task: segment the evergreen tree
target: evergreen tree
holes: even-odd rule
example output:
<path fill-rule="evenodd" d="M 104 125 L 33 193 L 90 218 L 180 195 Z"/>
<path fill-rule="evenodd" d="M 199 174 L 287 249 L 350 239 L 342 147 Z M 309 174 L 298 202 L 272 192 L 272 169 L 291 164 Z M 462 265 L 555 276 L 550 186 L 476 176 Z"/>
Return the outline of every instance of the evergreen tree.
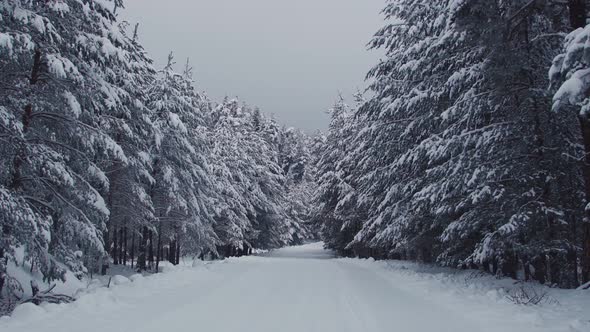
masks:
<path fill-rule="evenodd" d="M 10 143 L 2 148 L 3 161 L 2 186 L 7 199 L 3 215 L 5 232 L 13 246 L 25 246 L 28 260 L 48 278 L 63 278 L 63 270 L 56 261 L 60 261 L 77 273 L 87 272 L 81 261 L 83 251 L 88 257 L 103 256 L 105 250 L 102 236 L 109 211 L 101 194 L 108 190 L 108 181 L 96 161 L 100 159 L 127 160 L 119 144 L 102 130 L 101 125 L 111 117 L 110 110 L 102 108 L 93 97 L 97 92 L 109 96 L 111 86 L 103 81 L 105 72 L 113 59 L 124 57 L 124 52 L 115 46 L 121 38 L 110 8 L 104 7 L 114 2 L 106 1 L 100 3 L 81 1 L 48 2 L 32 1 L 3 1 L 0 6 L 3 27 L 1 49 L 4 72 L 3 83 L 7 88 L 2 90 L 2 134 Z M 18 225 L 24 225 L 22 217 L 28 219 L 30 224 L 20 231 Z M 76 47 L 72 47 L 71 41 L 76 41 Z"/>
<path fill-rule="evenodd" d="M 352 181 L 356 169 L 353 165 L 357 162 L 353 144 L 356 137 L 358 123 L 354 117 L 354 112 L 344 101 L 341 96 L 330 111 L 331 121 L 328 134 L 317 162 L 318 186 L 316 193 L 316 200 L 319 205 L 316 218 L 323 221 L 321 232 L 327 246 L 344 254 L 351 254 L 348 246 L 353 240 L 355 235 L 360 229 L 360 223 L 364 220 L 357 214 L 362 208 L 357 208 L 355 201 L 356 189 Z"/>
<path fill-rule="evenodd" d="M 195 254 L 204 249 L 212 249 L 216 244 L 209 207 L 209 169 L 204 142 L 204 109 L 201 109 L 201 97 L 194 91 L 190 68 L 188 64 L 184 74 L 178 74 L 173 71 L 173 58 L 170 54 L 167 66 L 161 71 L 149 91 L 149 102 L 148 107 L 152 110 L 155 135 L 150 155 L 152 183 L 149 191 L 155 207 L 155 221 L 149 231 L 158 235 L 156 254 L 158 262 L 161 257 L 163 236 L 167 236 L 176 246 L 175 250 L 179 250 L 180 240 L 186 234 L 190 234 L 191 241 L 186 241 Z"/>
<path fill-rule="evenodd" d="M 351 196 L 345 196 L 333 189 L 328 213 L 334 213 L 341 206 L 354 201 L 358 211 L 370 211 L 358 234 L 341 221 L 327 223 L 324 231 L 328 244 L 338 249 L 380 257 L 394 257 L 432 261 L 451 266 L 476 267 L 495 273 L 517 277 L 517 271 L 524 271 L 523 277 L 570 287 L 576 285 L 576 225 L 581 218 L 578 208 L 580 200 L 579 164 L 565 156 L 574 156 L 579 152 L 576 144 L 562 144 L 576 141 L 576 134 L 572 129 L 573 117 L 556 117 L 549 111 L 550 97 L 544 89 L 548 82 L 544 73 L 559 41 L 555 38 L 563 28 L 563 19 L 552 16 L 544 5 L 527 1 L 498 2 L 494 1 L 432 1 L 397 0 L 389 2 L 384 12 L 389 22 L 374 38 L 372 47 L 385 47 L 387 57 L 370 72 L 374 96 L 360 107 L 353 118 L 359 127 L 352 135 L 354 142 L 346 145 L 364 147 L 353 153 L 358 163 L 342 176 L 335 177 L 334 169 L 322 170 L 320 179 L 334 177 L 332 182 L 349 185 Z M 338 151 L 337 144 L 328 142 L 327 152 Z M 335 160 L 347 159 L 336 155 Z M 338 188 L 334 183 L 327 188 Z"/>
<path fill-rule="evenodd" d="M 572 108 L 578 111 L 578 117 L 582 141 L 584 146 L 584 154 L 578 159 L 583 161 L 582 172 L 584 180 L 586 205 L 590 200 L 590 122 L 588 108 L 590 101 L 587 92 L 590 85 L 585 77 L 590 65 L 590 58 L 588 54 L 587 42 L 590 37 L 590 26 L 586 25 L 587 15 L 586 1 L 568 1 L 570 16 L 570 25 L 575 30 L 567 36 L 563 50 L 554 60 L 549 75 L 555 90 L 553 109 L 558 113 Z M 585 208 L 585 217 L 581 225 L 580 238 L 582 248 L 580 257 L 582 274 L 581 279 L 582 283 L 590 282 L 590 219 L 588 215 L 590 211 L 588 204 Z"/>
<path fill-rule="evenodd" d="M 166 67 L 157 72 L 138 39 L 138 25 L 130 35 L 127 23 L 118 21 L 115 12 L 123 5 L 121 0 L 0 1 L 0 157 L 0 293 L 5 284 L 8 265 L 24 263 L 43 274 L 46 280 L 63 279 L 68 269 L 81 278 L 87 273 L 105 272 L 109 264 L 133 264 L 137 256 L 137 269 L 157 268 L 164 256 L 177 265 L 181 255 L 216 256 L 248 254 L 254 246 L 273 248 L 300 242 L 309 236 L 303 223 L 307 220 L 311 177 L 307 170 L 309 157 L 305 134 L 281 131 L 277 122 L 260 112 L 227 100 L 215 108 L 204 94 L 196 92 L 189 63 L 181 74 L 174 71 L 172 55 Z M 15 262 L 21 249 L 25 252 L 24 262 Z"/>
<path fill-rule="evenodd" d="M 246 106 L 240 106 L 238 101 L 227 99 L 212 112 L 212 136 L 215 182 L 221 196 L 217 197 L 216 231 L 222 242 L 221 255 L 232 255 L 237 251 L 252 247 L 273 248 L 300 241 L 307 237 L 306 228 L 301 226 L 301 219 L 295 218 L 297 214 L 290 205 L 287 176 L 280 164 L 281 156 L 280 152 L 281 132 L 275 121 L 267 118 L 258 110 L 253 111 Z"/>

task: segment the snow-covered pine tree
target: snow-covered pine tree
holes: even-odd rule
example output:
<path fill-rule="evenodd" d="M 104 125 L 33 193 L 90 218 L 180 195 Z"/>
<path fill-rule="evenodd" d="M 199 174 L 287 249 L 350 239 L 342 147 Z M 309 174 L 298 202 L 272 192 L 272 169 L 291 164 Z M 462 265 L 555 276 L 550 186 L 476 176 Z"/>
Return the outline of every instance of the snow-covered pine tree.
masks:
<path fill-rule="evenodd" d="M 505 172 L 499 179 L 507 201 L 500 206 L 509 207 L 496 222 L 488 223 L 488 229 L 471 258 L 480 268 L 492 264 L 490 271 L 533 280 L 574 288 L 578 283 L 575 232 L 581 216 L 579 210 L 582 186 L 579 164 L 571 156 L 579 155 L 579 147 L 576 143 L 578 134 L 574 129 L 576 120 L 573 116 L 560 117 L 550 112 L 551 97 L 545 88 L 548 84 L 546 72 L 559 44 L 559 36 L 565 27 L 565 20 L 549 3 L 522 1 L 492 3 L 483 1 L 472 1 L 457 7 L 456 22 L 458 31 L 467 31 L 479 47 L 488 54 L 484 58 L 483 77 L 478 87 L 483 95 L 471 100 L 471 105 L 481 100 L 491 112 L 491 121 L 508 122 L 507 138 L 520 144 L 510 144 L 510 149 L 502 151 L 494 147 L 493 153 L 501 160 L 495 167 Z M 490 18 L 490 23 L 485 26 L 481 26 L 480 17 Z"/>
<path fill-rule="evenodd" d="M 194 255 L 213 250 L 219 244 L 219 240 L 214 231 L 214 201 L 215 189 L 212 179 L 213 175 L 210 164 L 211 156 L 211 145 L 207 143 L 210 132 L 206 119 L 211 110 L 211 102 L 205 94 L 197 91 L 193 77 L 193 71 L 188 58 L 182 73 L 182 93 L 189 98 L 191 106 L 187 111 L 192 111 L 191 116 L 187 116 L 185 122 L 189 129 L 189 136 L 195 151 L 192 156 L 194 167 L 190 169 L 194 184 L 192 202 L 194 214 L 192 221 L 188 223 L 186 228 L 183 254 L 190 254 Z"/>
<path fill-rule="evenodd" d="M 305 146 L 306 140 L 305 134 L 293 128 L 283 128 L 281 130 L 279 149 L 280 164 L 284 174 L 286 174 L 290 181 L 297 182 L 301 182 L 305 176 L 305 169 L 309 156 Z"/>
<path fill-rule="evenodd" d="M 563 112 L 578 113 L 581 136 L 585 154 L 578 159 L 582 161 L 586 205 L 585 210 L 586 215 L 581 225 L 579 234 L 581 246 L 580 258 L 581 268 L 581 282 L 586 283 L 590 281 L 590 209 L 588 203 L 590 199 L 590 120 L 589 113 L 590 98 L 588 94 L 590 84 L 585 77 L 590 67 L 590 60 L 588 44 L 590 37 L 590 27 L 587 23 L 587 8 L 586 1 L 568 1 L 568 7 L 570 14 L 570 24 L 573 31 L 566 37 L 563 52 L 555 58 L 549 73 L 552 85 L 555 91 L 553 109 L 559 114 Z"/>
<path fill-rule="evenodd" d="M 292 232 L 295 231 L 293 222 L 287 213 L 288 206 L 286 197 L 287 191 L 287 179 L 280 165 L 279 145 L 280 141 L 280 128 L 274 118 L 263 118 L 261 131 L 252 130 L 249 136 L 248 149 L 256 170 L 251 174 L 259 191 L 258 202 L 254 204 L 256 211 L 255 227 L 260 233 L 254 245 L 261 248 L 278 248 L 293 242 Z"/>
<path fill-rule="evenodd" d="M 317 164 L 318 184 L 315 200 L 319 206 L 314 218 L 322 221 L 323 225 L 321 230 L 321 234 L 325 241 L 327 247 L 334 249 L 344 254 L 351 254 L 352 250 L 348 246 L 353 240 L 365 218 L 362 212 L 362 207 L 356 204 L 356 198 L 357 192 L 355 178 L 358 173 L 357 163 L 361 161 L 357 157 L 361 156 L 362 146 L 355 145 L 359 127 L 363 122 L 356 118 L 353 110 L 340 97 L 330 111 L 331 119 L 328 134 L 318 156 Z M 363 256 L 368 254 L 357 250 L 357 254 Z"/>
<path fill-rule="evenodd" d="M 7 247 L 9 251 L 18 246 L 25 247 L 27 261 L 31 263 L 49 279 L 63 277 L 63 264 L 77 273 L 84 273 L 83 258 L 103 256 L 105 252 L 102 237 L 109 211 L 101 194 L 108 190 L 108 181 L 96 161 L 101 159 L 126 160 L 121 147 L 101 129 L 101 123 L 110 116 L 108 109 L 102 108 L 95 96 L 109 87 L 102 84 L 101 79 L 111 59 L 124 56 L 115 45 L 120 36 L 112 12 L 114 1 L 1 1 L 2 27 L 0 45 L 3 87 L 1 98 L 3 126 L 1 135 L 11 143 L 2 147 L 3 162 L 2 173 L 2 189 L 7 199 L 2 214 L 5 235 L 12 246 Z"/>
<path fill-rule="evenodd" d="M 321 229 L 323 226 L 323 220 L 320 216 L 320 212 L 321 204 L 318 204 L 317 198 L 318 180 L 321 176 L 320 161 L 327 148 L 329 147 L 327 143 L 327 134 L 318 129 L 309 139 L 310 161 L 309 167 L 311 170 L 311 174 L 313 181 L 314 188 L 312 192 L 312 202 L 309 213 L 310 214 L 309 229 L 312 236 L 317 239 L 321 239 Z"/>
<path fill-rule="evenodd" d="M 93 105 L 105 115 L 100 123 L 101 128 L 120 145 L 126 158 L 97 158 L 100 168 L 105 170 L 108 186 L 105 197 L 110 213 L 107 232 L 104 237 L 107 249 L 111 254 L 114 264 L 127 264 L 128 259 L 134 260 L 136 239 L 141 238 L 141 229 L 149 225 L 149 221 L 154 219 L 154 206 L 146 190 L 151 180 L 149 160 L 149 143 L 154 134 L 154 128 L 149 110 L 146 106 L 148 96 L 145 92 L 154 79 L 156 74 L 151 61 L 138 40 L 138 25 L 129 36 L 126 22 L 118 23 L 113 16 L 109 21 L 97 22 L 109 29 L 103 33 L 109 40 L 119 56 L 109 56 L 99 62 L 94 63 L 94 80 L 101 85 Z M 85 48 L 89 52 L 99 49 L 104 44 L 99 37 L 85 35 Z"/>
<path fill-rule="evenodd" d="M 309 175 L 305 169 L 308 156 L 304 135 L 281 132 L 275 120 L 230 100 L 213 110 L 207 98 L 195 90 L 189 65 L 182 75 L 174 72 L 171 59 L 163 71 L 157 72 L 138 39 L 138 27 L 130 35 L 126 23 L 117 21 L 116 10 L 122 6 L 121 0 L 5 1 L 0 1 L 0 79 L 0 203 L 0 291 L 4 285 L 8 262 L 16 260 L 16 251 L 24 250 L 26 263 L 43 273 L 46 279 L 63 278 L 66 268 L 79 275 L 108 266 L 110 253 L 113 263 L 126 264 L 137 256 L 139 269 L 145 269 L 146 263 L 158 263 L 166 254 L 173 263 L 178 263 L 180 254 L 215 253 L 221 243 L 232 251 L 246 253 L 252 246 L 277 247 L 307 238 L 307 228 L 300 225 L 307 213 Z M 281 140 L 287 135 L 293 161 L 282 163 Z"/>
<path fill-rule="evenodd" d="M 280 165 L 286 178 L 287 201 L 290 205 L 287 209 L 291 223 L 291 234 L 293 238 L 293 244 L 299 244 L 313 236 L 310 230 L 310 222 L 312 217 L 311 208 L 313 205 L 313 194 L 315 190 L 315 183 L 314 181 L 315 173 L 314 165 L 312 165 L 310 152 L 311 140 L 304 132 L 291 128 L 286 128 L 282 127 L 279 148 Z"/>
<path fill-rule="evenodd" d="M 549 16 L 544 7 L 528 1 L 499 2 L 493 1 L 431 1 L 395 0 L 389 2 L 385 11 L 389 24 L 377 33 L 371 46 L 386 48 L 386 58 L 368 74 L 376 80 L 372 87 L 375 96 L 359 108 L 354 119 L 363 122 L 353 145 L 364 147 L 357 159 L 356 172 L 347 183 L 358 190 L 356 204 L 370 212 L 368 220 L 345 248 L 353 249 L 355 253 L 370 252 L 374 255 L 434 261 L 445 265 L 476 267 L 515 277 L 520 270 L 524 277 L 569 286 L 575 285 L 575 247 L 571 232 L 580 216 L 575 210 L 579 202 L 578 165 L 563 156 L 576 154 L 575 140 L 571 127 L 572 118 L 557 118 L 548 111 L 549 99 L 544 87 L 547 83 L 544 71 L 556 41 L 550 37 L 560 30 L 560 20 Z M 342 204 L 336 195 L 332 206 Z M 333 227 L 336 236 L 344 233 Z"/>
<path fill-rule="evenodd" d="M 258 234 L 254 229 L 252 222 L 255 217 L 255 211 L 251 197 L 255 188 L 246 172 L 252 164 L 243 147 L 244 142 L 243 131 L 244 124 L 241 115 L 241 109 L 236 100 L 230 100 L 226 99 L 211 112 L 210 116 L 212 155 L 212 164 L 215 186 L 217 194 L 215 198 L 215 230 L 221 241 L 218 255 L 227 256 L 235 255 L 234 250 L 247 250 L 252 247 L 252 243 Z"/>
<path fill-rule="evenodd" d="M 301 226 L 300 221 L 295 219 L 288 195 L 289 190 L 287 178 L 280 164 L 280 156 L 281 130 L 275 121 L 267 117 L 258 110 L 252 110 L 246 106 L 241 106 L 237 100 L 227 99 L 211 112 L 210 120 L 212 129 L 213 163 L 216 186 L 220 194 L 217 198 L 216 231 L 222 242 L 219 254 L 227 256 L 239 254 L 253 246 L 263 248 L 274 248 L 295 242 L 307 237 L 306 228 Z"/>
<path fill-rule="evenodd" d="M 180 242 L 187 234 L 186 245 L 194 254 L 204 250 L 212 250 L 216 244 L 211 215 L 209 209 L 209 168 L 206 156 L 206 148 L 204 134 L 204 112 L 201 108 L 202 104 L 201 96 L 194 90 L 190 68 L 188 64 L 184 74 L 179 74 L 173 71 L 174 62 L 171 54 L 166 65 L 148 91 L 149 97 L 148 107 L 153 114 L 155 133 L 150 153 L 152 183 L 149 192 L 155 208 L 155 219 L 151 229 L 147 230 L 149 238 L 149 248 L 152 253 L 155 244 L 156 265 L 162 257 L 163 240 L 167 240 L 174 245 L 175 257 L 174 263 L 178 263 L 178 255 L 180 251 Z M 148 263 L 153 261 L 152 254 L 148 254 Z"/>

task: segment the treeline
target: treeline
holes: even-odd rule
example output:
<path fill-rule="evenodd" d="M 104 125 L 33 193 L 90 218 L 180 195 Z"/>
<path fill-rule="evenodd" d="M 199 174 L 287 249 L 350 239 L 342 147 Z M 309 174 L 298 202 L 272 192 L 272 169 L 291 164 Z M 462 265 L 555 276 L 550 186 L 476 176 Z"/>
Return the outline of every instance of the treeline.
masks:
<path fill-rule="evenodd" d="M 590 224 L 588 204 L 590 196 L 590 132 L 587 69 L 590 64 L 588 48 L 589 30 L 579 29 L 564 39 L 570 31 L 586 26 L 587 8 L 586 1 L 391 0 L 384 9 L 387 23 L 375 36 L 370 45 L 385 50 L 387 56 L 367 75 L 372 81 L 370 98 L 350 108 L 340 100 L 332 111 L 332 121 L 324 142 L 318 168 L 318 199 L 320 206 L 315 218 L 323 222 L 322 234 L 328 246 L 344 254 L 434 262 L 451 267 L 480 269 L 499 275 L 572 288 L 590 281 Z"/>
<path fill-rule="evenodd" d="M 157 71 L 138 40 L 138 31 L 117 20 L 116 14 L 123 4 L 120 0 L 59 0 L 26 1 L 0 0 L 0 293 L 9 275 L 6 267 L 12 262 L 29 264 L 31 271 L 41 272 L 46 280 L 63 279 L 67 269 L 81 277 L 86 274 L 103 272 L 110 263 L 132 265 L 139 270 L 157 270 L 160 261 L 165 259 L 177 265 L 181 256 L 212 258 L 249 254 L 252 248 L 273 248 L 302 241 L 309 236 L 306 224 L 311 190 L 307 138 L 303 133 L 282 128 L 271 118 L 232 99 L 216 104 L 195 90 L 189 63 L 178 73 L 171 55 L 166 67 Z"/>

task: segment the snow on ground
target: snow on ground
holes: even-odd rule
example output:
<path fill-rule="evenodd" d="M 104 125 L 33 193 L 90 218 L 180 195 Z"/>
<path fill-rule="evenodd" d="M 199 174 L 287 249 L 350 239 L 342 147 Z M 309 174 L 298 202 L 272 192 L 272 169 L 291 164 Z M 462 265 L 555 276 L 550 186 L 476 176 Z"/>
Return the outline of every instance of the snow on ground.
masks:
<path fill-rule="evenodd" d="M 590 294 L 583 291 L 568 291 L 543 288 L 553 300 L 537 306 L 514 305 L 505 294 L 517 286 L 511 281 L 484 277 L 470 278 L 471 274 L 410 263 L 335 258 L 318 243 L 263 253 L 259 256 L 234 259 L 211 263 L 198 262 L 179 267 L 166 267 L 164 273 L 147 277 L 136 275 L 121 280 L 110 288 L 98 288 L 80 296 L 77 302 L 62 305 L 20 306 L 11 317 L 0 318 L 0 331 L 6 332 L 131 331 L 219 332 L 240 331 L 265 332 L 344 332 L 348 331 L 379 332 L 446 332 L 493 332 L 573 332 L 590 331 Z"/>
<path fill-rule="evenodd" d="M 73 296 L 79 290 L 86 287 L 85 281 L 78 280 L 72 272 L 68 271 L 65 275 L 67 282 L 62 282 L 59 280 L 55 280 L 48 283 L 44 282 L 42 274 L 37 271 L 31 269 L 30 263 L 26 262 L 24 248 L 20 247 L 15 250 L 15 256 L 17 261 L 20 262 L 18 265 L 11 261 L 7 265 L 7 269 L 8 275 L 14 278 L 20 282 L 23 289 L 23 294 L 25 298 L 32 296 L 32 291 L 30 286 L 31 280 L 39 286 L 41 291 L 48 289 L 53 285 L 56 285 L 53 289 L 55 293 L 63 294 Z"/>

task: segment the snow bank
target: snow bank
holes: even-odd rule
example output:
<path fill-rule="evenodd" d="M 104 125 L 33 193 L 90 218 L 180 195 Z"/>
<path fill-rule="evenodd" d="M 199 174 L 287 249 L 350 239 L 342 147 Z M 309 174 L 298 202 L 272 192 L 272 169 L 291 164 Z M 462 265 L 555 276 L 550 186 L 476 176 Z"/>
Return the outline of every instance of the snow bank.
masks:
<path fill-rule="evenodd" d="M 65 277 L 66 281 L 55 280 L 49 283 L 44 281 L 42 274 L 34 270 L 31 272 L 30 264 L 21 259 L 20 258 L 21 263 L 17 265 L 12 261 L 8 263 L 7 268 L 8 275 L 18 280 L 23 288 L 25 297 L 29 297 L 32 296 L 32 291 L 30 285 L 32 281 L 38 285 L 39 285 L 41 291 L 48 289 L 53 285 L 56 285 L 52 292 L 72 296 L 80 289 L 86 287 L 85 281 L 79 280 L 71 271 L 67 271 Z M 24 257 L 24 253 L 22 248 L 16 248 L 16 257 Z"/>
<path fill-rule="evenodd" d="M 37 316 L 41 316 L 45 314 L 46 314 L 46 310 L 42 309 L 44 308 L 31 303 L 26 303 L 19 306 L 13 311 L 12 316 L 13 319 L 21 320 L 25 320 L 31 318 L 29 317 Z"/>
<path fill-rule="evenodd" d="M 31 269 L 30 263 L 25 260 L 24 248 L 20 247 L 15 249 L 15 256 L 18 264 L 10 260 L 7 266 L 7 271 L 9 276 L 17 280 L 21 285 L 24 292 L 18 295 L 26 299 L 32 296 L 31 282 L 37 284 L 42 292 L 51 288 L 53 293 L 67 295 L 77 299 L 95 293 L 101 289 L 109 287 L 112 288 L 136 282 L 141 283 L 146 279 L 150 279 L 152 275 L 147 273 L 146 276 L 137 273 L 128 266 L 116 265 L 111 265 L 106 276 L 96 275 L 91 278 L 87 277 L 81 280 L 76 277 L 72 272 L 66 269 L 65 281 L 55 280 L 48 282 L 43 279 L 43 275 L 35 269 Z M 29 303 L 16 308 L 11 315 L 16 318 L 42 312 L 44 310 L 31 309 Z M 181 271 L 192 264 L 184 260 L 180 262 L 184 265 L 178 267 L 166 262 L 161 262 L 160 264 L 162 273 L 170 273 L 176 271 Z M 195 268 L 202 266 L 194 264 Z"/>
<path fill-rule="evenodd" d="M 163 273 L 145 276 L 117 267 L 109 289 L 100 282 L 92 281 L 74 303 L 57 305 L 47 304 L 38 307 L 29 305 L 20 306 L 11 317 L 0 318 L 0 332 L 59 331 L 113 332 L 144 331 L 192 331 L 197 328 L 209 331 L 260 331 L 385 332 L 396 331 L 411 332 L 442 331 L 465 332 L 590 332 L 590 292 L 583 290 L 562 290 L 474 273 L 406 262 L 334 258 L 332 253 L 316 244 L 278 250 L 256 256 L 229 259 L 214 262 L 182 261 L 180 266 L 163 263 Z M 547 294 L 547 300 L 537 305 L 517 305 L 509 297 L 522 287 L 528 287 Z"/>
<path fill-rule="evenodd" d="M 486 322 L 500 331 L 513 330 L 515 326 L 521 326 L 520 332 L 536 331 L 559 332 L 590 332 L 590 290 L 568 290 L 552 288 L 536 283 L 529 283 L 506 278 L 499 278 L 476 271 L 466 271 L 403 261 L 376 261 L 372 259 L 353 259 L 343 258 L 338 261 L 377 270 L 380 275 L 399 287 L 401 284 L 406 291 L 428 298 L 432 302 L 447 307 L 451 306 L 455 309 L 466 313 L 469 319 L 476 322 Z M 529 296 L 537 295 L 542 297 L 538 304 L 531 305 L 516 304 L 514 300 L 523 290 Z"/>
<path fill-rule="evenodd" d="M 120 275 L 117 275 L 113 276 L 111 281 L 113 285 L 121 285 L 126 284 L 131 282 L 131 280 L 130 279 Z"/>
<path fill-rule="evenodd" d="M 157 315 L 157 308 L 166 303 L 174 305 L 183 299 L 192 299 L 195 294 L 186 294 L 185 289 L 190 286 L 199 285 L 213 285 L 222 283 L 227 278 L 219 273 L 211 273 L 220 262 L 192 267 L 190 261 L 177 267 L 162 261 L 163 273 L 155 274 L 134 274 L 130 268 L 115 265 L 110 273 L 122 273 L 111 276 L 101 276 L 94 279 L 75 282 L 68 282 L 56 288 L 56 292 L 71 295 L 77 298 L 76 302 L 65 304 L 51 304 L 45 303 L 39 306 L 31 304 L 24 304 L 17 307 L 10 316 L 0 317 L 0 331 L 37 331 L 46 330 L 45 325 L 49 322 L 61 321 L 67 328 L 58 329 L 54 331 L 76 330 L 79 326 L 84 331 L 89 326 L 102 327 L 109 326 L 102 323 L 104 317 L 116 317 L 118 309 L 130 309 L 138 315 L 137 320 Z M 129 320 L 130 327 L 121 329 L 121 322 L 111 328 L 110 331 L 133 331 L 133 320 Z M 35 278 L 25 278 L 22 273 L 17 275 L 22 283 Z M 13 264 L 11 273 L 15 272 Z M 111 282 L 107 289 L 109 278 Z"/>

